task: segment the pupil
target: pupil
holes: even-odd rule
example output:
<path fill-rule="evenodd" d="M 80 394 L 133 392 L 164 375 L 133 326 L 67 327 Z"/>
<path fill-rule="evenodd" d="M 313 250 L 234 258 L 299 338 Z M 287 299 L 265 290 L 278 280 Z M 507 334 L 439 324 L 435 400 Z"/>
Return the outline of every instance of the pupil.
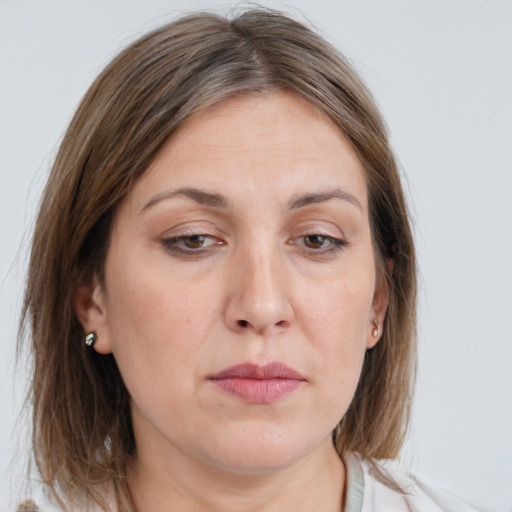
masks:
<path fill-rule="evenodd" d="M 199 248 L 203 245 L 205 237 L 201 235 L 192 235 L 194 236 L 186 237 L 185 240 L 185 245 L 189 248 Z"/>
<path fill-rule="evenodd" d="M 325 237 L 318 235 L 310 235 L 306 237 L 306 246 L 309 248 L 321 248 L 323 244 L 325 241 Z"/>

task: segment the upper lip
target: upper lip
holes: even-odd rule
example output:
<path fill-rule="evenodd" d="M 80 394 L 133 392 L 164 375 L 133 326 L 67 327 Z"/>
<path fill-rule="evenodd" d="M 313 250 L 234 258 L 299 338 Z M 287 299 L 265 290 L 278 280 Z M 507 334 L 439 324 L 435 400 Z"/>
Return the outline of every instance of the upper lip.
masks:
<path fill-rule="evenodd" d="M 284 379 L 305 380 L 305 378 L 298 372 L 279 362 L 272 362 L 264 365 L 260 365 L 252 363 L 245 363 L 229 367 L 209 377 L 212 380 L 216 380 L 232 378 L 239 378 L 263 380 L 276 379 Z"/>

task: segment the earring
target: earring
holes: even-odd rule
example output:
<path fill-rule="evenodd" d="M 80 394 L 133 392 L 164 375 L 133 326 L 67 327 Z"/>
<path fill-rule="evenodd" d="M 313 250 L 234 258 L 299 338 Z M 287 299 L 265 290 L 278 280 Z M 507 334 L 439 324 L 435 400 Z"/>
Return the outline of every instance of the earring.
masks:
<path fill-rule="evenodd" d="M 372 322 L 375 326 L 372 331 L 372 335 L 375 339 L 376 338 L 380 335 L 380 325 L 378 321 L 376 320 Z"/>
<path fill-rule="evenodd" d="M 84 341 L 85 341 L 85 345 L 90 348 L 92 348 L 96 342 L 97 340 L 97 335 L 94 331 L 88 334 L 87 334 Z"/>

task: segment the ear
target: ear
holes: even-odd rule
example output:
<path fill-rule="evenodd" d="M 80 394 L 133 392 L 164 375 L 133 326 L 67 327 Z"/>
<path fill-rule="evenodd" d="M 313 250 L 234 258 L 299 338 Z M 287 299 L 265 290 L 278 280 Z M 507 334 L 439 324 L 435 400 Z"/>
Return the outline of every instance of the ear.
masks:
<path fill-rule="evenodd" d="M 367 349 L 373 348 L 381 338 L 383 331 L 384 323 L 389 301 L 389 285 L 388 278 L 392 275 L 393 267 L 393 259 L 387 259 L 385 262 L 385 272 L 380 277 L 376 285 L 370 314 L 369 326 L 366 345 Z"/>
<path fill-rule="evenodd" d="M 112 353 L 112 349 L 107 320 L 106 297 L 101 285 L 100 285 L 95 278 L 93 283 L 83 283 L 74 294 L 73 302 L 75 313 L 86 334 L 93 332 L 97 333 L 97 340 L 94 345 L 94 350 L 99 353 L 104 354 Z"/>

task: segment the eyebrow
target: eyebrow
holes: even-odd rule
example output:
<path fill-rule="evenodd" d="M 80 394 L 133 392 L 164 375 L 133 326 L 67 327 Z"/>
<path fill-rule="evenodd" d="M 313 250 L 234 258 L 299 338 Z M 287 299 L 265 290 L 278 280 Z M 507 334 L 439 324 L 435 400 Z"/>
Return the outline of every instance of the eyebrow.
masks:
<path fill-rule="evenodd" d="M 184 196 L 189 198 L 202 205 L 218 208 L 229 208 L 229 202 L 225 197 L 220 194 L 207 192 L 205 191 L 193 188 L 179 188 L 181 189 L 176 189 L 165 191 L 154 196 L 145 204 L 141 210 L 141 212 L 146 210 L 163 200 L 178 196 Z"/>
<path fill-rule="evenodd" d="M 211 207 L 227 209 L 231 205 L 226 197 L 220 194 L 208 192 L 199 189 L 191 188 L 181 188 L 162 192 L 152 197 L 142 208 L 141 212 L 145 211 L 163 200 L 178 196 L 184 196 L 189 198 L 202 205 Z M 360 202 L 351 194 L 341 189 L 337 188 L 335 189 L 314 193 L 306 193 L 292 197 L 288 204 L 288 209 L 291 210 L 301 208 L 313 204 L 322 203 L 334 198 L 343 200 L 352 204 L 361 210 L 363 210 Z"/>
<path fill-rule="evenodd" d="M 292 197 L 288 204 L 288 209 L 295 209 L 310 205 L 327 201 L 334 198 L 346 201 L 354 205 L 362 211 L 363 209 L 361 203 L 351 194 L 337 187 L 336 189 L 328 190 L 316 193 L 308 193 Z"/>

